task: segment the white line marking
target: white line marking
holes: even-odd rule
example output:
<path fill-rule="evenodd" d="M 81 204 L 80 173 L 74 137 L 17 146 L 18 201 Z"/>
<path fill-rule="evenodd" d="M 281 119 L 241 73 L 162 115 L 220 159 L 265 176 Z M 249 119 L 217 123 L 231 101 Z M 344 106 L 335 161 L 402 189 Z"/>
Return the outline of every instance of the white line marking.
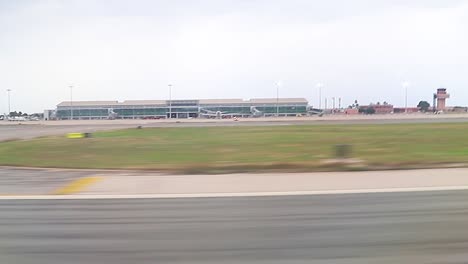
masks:
<path fill-rule="evenodd" d="M 0 200 L 79 200 L 102 199 L 162 199 L 185 198 L 200 198 L 245 197 L 256 197 L 279 196 L 293 196 L 316 195 L 345 194 L 387 193 L 410 192 L 446 191 L 453 191 L 468 190 L 468 186 L 447 186 L 445 187 L 426 187 L 404 188 L 369 189 L 334 190 L 312 191 L 273 192 L 231 193 L 213 193 L 191 194 L 139 194 L 117 195 L 23 195 L 15 196 L 11 195 L 7 196 L 0 196 Z"/>

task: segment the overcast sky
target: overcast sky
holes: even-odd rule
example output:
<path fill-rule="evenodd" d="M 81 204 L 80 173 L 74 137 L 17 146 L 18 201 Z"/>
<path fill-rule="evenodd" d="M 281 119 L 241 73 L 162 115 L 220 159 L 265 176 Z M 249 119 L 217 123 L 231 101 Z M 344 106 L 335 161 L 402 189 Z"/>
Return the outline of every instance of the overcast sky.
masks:
<path fill-rule="evenodd" d="M 419 100 L 432 101 L 432 93 L 439 87 L 446 87 L 452 95 L 448 105 L 468 105 L 468 0 L 207 0 L 131 0 L 68 0 L 46 1 L 0 0 L 0 112 L 7 109 L 6 89 L 12 89 L 12 110 L 36 112 L 51 108 L 70 97 L 69 85 L 74 85 L 74 100 L 109 100 L 168 99 L 168 83 L 173 84 L 173 98 L 237 98 L 276 97 L 276 84 L 281 80 L 280 97 L 305 97 L 314 105 L 318 105 L 317 83 L 323 83 L 323 97 L 342 97 L 346 106 L 356 99 L 362 104 L 387 101 L 396 105 L 404 105 L 405 94 L 401 83 L 409 82 L 409 105 L 416 105 Z"/>

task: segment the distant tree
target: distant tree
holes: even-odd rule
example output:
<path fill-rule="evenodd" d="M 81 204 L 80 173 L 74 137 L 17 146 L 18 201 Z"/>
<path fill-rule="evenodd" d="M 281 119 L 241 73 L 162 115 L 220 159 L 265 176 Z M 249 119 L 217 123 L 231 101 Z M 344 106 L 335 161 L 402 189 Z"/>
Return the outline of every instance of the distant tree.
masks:
<path fill-rule="evenodd" d="M 430 107 L 430 104 L 426 101 L 420 101 L 418 105 L 416 106 L 423 112 L 427 112 Z"/>
<path fill-rule="evenodd" d="M 359 105 L 358 100 L 355 100 L 353 106 L 353 108 L 358 109 L 359 107 Z"/>
<path fill-rule="evenodd" d="M 11 117 L 17 117 L 28 116 L 28 114 L 26 113 L 24 113 L 20 111 L 19 112 L 15 111 L 14 112 L 10 112 L 9 115 Z"/>
<path fill-rule="evenodd" d="M 365 110 L 365 114 L 371 115 L 376 113 L 376 110 L 372 107 L 370 107 Z"/>
<path fill-rule="evenodd" d="M 45 115 L 42 113 L 35 113 L 30 115 L 33 117 L 36 117 L 41 118 Z"/>

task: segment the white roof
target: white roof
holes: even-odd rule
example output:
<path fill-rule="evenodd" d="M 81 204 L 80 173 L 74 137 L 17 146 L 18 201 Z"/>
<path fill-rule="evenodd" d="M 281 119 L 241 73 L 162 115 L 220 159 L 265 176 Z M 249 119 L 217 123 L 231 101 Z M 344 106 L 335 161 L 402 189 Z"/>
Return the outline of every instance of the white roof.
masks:
<path fill-rule="evenodd" d="M 297 103 L 306 104 L 309 102 L 304 98 L 263 98 L 260 98 L 256 99 L 251 99 L 250 102 L 255 104 L 256 103 L 267 104 L 280 103 L 284 104 L 285 103 Z"/>
<path fill-rule="evenodd" d="M 240 104 L 245 103 L 245 101 L 241 99 L 201 99 L 200 101 L 199 99 L 199 104 L 203 105 L 208 104 Z"/>
<path fill-rule="evenodd" d="M 244 100 L 240 99 L 205 99 L 199 100 L 200 105 L 209 104 L 273 104 L 277 103 L 277 102 L 281 104 L 290 103 L 302 104 L 306 104 L 309 102 L 304 98 L 278 98 L 280 99 L 274 98 L 261 98 L 257 99 Z"/>
<path fill-rule="evenodd" d="M 118 104 L 120 105 L 166 105 L 166 101 L 164 100 L 128 100 L 121 103 Z"/>
<path fill-rule="evenodd" d="M 79 106 L 106 106 L 117 105 L 118 103 L 118 101 L 72 101 L 74 102 L 68 101 L 64 101 L 66 102 L 62 102 L 56 106 L 60 107 Z"/>
<path fill-rule="evenodd" d="M 304 98 L 260 98 L 258 99 L 252 99 L 248 100 L 238 99 L 211 99 L 189 100 L 172 100 L 172 102 L 191 101 L 195 101 L 202 105 L 241 105 L 264 104 L 274 104 L 278 103 L 283 104 L 306 104 L 309 102 Z M 73 105 L 70 101 L 66 101 L 57 105 L 58 107 L 83 106 L 129 106 L 148 105 L 152 105 L 165 106 L 169 104 L 169 100 L 128 100 L 123 102 L 113 101 L 73 101 Z"/>

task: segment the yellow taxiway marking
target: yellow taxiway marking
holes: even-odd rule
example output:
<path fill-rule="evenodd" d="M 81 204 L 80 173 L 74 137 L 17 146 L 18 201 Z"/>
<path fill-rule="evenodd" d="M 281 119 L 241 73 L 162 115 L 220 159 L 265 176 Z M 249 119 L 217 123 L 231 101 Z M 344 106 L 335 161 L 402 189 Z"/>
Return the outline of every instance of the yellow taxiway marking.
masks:
<path fill-rule="evenodd" d="M 94 176 L 90 176 L 92 177 L 86 177 L 77 179 L 66 185 L 52 192 L 51 194 L 56 195 L 69 195 L 78 193 L 82 191 L 91 185 L 103 179 L 101 178 L 103 177 Z"/>

